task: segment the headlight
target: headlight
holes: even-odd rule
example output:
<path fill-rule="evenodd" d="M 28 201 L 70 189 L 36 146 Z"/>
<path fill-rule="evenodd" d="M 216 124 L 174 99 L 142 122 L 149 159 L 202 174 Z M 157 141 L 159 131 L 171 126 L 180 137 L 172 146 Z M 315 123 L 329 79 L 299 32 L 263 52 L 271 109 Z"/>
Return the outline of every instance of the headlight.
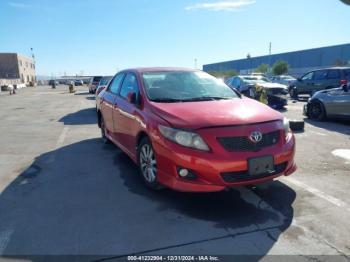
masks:
<path fill-rule="evenodd" d="M 284 117 L 283 122 L 285 133 L 286 138 L 290 132 L 291 132 L 290 127 L 289 119 L 288 119 Z"/>
<path fill-rule="evenodd" d="M 159 130 L 162 135 L 166 138 L 174 142 L 183 146 L 200 150 L 204 151 L 208 151 L 210 150 L 208 146 L 198 134 L 191 132 L 176 129 L 160 125 L 159 126 Z"/>

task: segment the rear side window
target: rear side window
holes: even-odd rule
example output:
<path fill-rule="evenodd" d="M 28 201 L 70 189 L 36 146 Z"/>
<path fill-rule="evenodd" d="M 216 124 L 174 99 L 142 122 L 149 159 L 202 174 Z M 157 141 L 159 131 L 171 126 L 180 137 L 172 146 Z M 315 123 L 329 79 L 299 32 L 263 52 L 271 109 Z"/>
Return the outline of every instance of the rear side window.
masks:
<path fill-rule="evenodd" d="M 116 94 L 117 94 L 121 83 L 124 77 L 124 74 L 120 74 L 116 75 L 109 87 L 108 90 L 113 93 Z"/>
<path fill-rule="evenodd" d="M 103 78 L 101 77 L 94 77 L 93 80 L 93 82 L 101 82 L 99 81 Z"/>
<path fill-rule="evenodd" d="M 350 69 L 346 69 L 345 71 L 344 69 L 344 74 L 347 79 L 350 79 Z"/>
<path fill-rule="evenodd" d="M 340 78 L 340 74 L 339 70 L 329 70 L 328 73 L 328 77 L 326 78 L 331 79 L 338 79 Z"/>
<path fill-rule="evenodd" d="M 123 82 L 122 86 L 120 90 L 120 96 L 124 98 L 127 98 L 127 95 L 131 92 L 135 92 L 137 97 L 138 97 L 139 91 L 139 89 L 136 77 L 134 74 L 130 73 L 128 73 Z"/>
<path fill-rule="evenodd" d="M 316 80 L 322 80 L 326 79 L 327 75 L 327 71 L 326 70 L 322 70 L 320 71 L 316 71 L 315 70 L 313 79 Z"/>

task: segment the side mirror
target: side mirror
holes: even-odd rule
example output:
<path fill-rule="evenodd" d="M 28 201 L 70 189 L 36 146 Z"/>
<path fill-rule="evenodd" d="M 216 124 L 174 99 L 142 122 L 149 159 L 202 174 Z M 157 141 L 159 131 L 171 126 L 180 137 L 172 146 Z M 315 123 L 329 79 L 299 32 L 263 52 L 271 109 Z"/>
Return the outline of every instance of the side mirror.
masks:
<path fill-rule="evenodd" d="M 136 102 L 137 98 L 136 93 L 132 91 L 133 92 L 129 92 L 127 96 L 127 101 L 132 104 L 136 104 L 137 100 Z"/>

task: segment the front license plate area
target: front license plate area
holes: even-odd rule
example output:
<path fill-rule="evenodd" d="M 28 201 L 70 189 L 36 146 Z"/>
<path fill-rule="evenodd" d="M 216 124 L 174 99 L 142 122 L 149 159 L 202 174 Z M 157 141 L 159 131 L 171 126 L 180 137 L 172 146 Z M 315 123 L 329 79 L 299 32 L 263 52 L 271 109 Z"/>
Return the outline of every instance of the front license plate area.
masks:
<path fill-rule="evenodd" d="M 249 175 L 255 176 L 256 175 L 266 174 L 273 173 L 274 171 L 274 163 L 273 156 L 263 156 L 265 157 L 260 157 L 252 158 L 248 160 L 248 171 Z"/>

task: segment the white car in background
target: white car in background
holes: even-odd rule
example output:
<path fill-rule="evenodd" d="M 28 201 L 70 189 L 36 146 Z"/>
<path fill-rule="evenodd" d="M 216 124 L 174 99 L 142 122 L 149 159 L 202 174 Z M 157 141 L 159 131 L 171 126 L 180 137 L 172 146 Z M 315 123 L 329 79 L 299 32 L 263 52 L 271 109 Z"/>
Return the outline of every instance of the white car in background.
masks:
<path fill-rule="evenodd" d="M 275 75 L 277 76 L 272 76 L 271 79 L 272 82 L 281 84 L 289 86 L 297 80 L 297 79 L 289 75 Z"/>

